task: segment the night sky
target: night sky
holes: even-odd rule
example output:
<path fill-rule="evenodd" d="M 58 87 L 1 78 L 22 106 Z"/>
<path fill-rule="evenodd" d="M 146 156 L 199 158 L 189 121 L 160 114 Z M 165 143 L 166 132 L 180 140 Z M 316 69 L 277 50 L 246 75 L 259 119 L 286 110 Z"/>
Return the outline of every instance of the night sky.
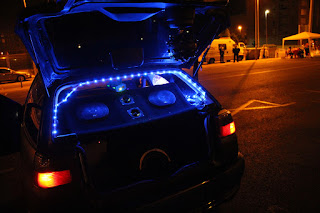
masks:
<path fill-rule="evenodd" d="M 237 15 L 246 13 L 246 0 L 232 0 L 228 1 L 230 2 L 231 15 Z"/>
<path fill-rule="evenodd" d="M 23 7 L 23 0 L 0 0 L 0 25 L 0 33 L 13 33 L 14 31 L 14 27 L 16 20 L 17 17 Z"/>

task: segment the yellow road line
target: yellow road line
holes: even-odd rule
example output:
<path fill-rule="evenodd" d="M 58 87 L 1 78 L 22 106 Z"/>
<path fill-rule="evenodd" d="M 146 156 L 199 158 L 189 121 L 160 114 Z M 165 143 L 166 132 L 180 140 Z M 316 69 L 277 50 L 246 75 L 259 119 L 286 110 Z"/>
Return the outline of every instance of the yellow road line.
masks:
<path fill-rule="evenodd" d="M 232 113 L 233 117 L 235 115 L 241 111 L 246 110 L 266 109 L 271 108 L 283 107 L 295 104 L 297 102 L 293 102 L 285 104 L 278 104 L 264 101 L 256 100 L 251 100 L 246 103 L 235 109 L 231 109 L 229 110 L 233 112 Z M 266 104 L 270 105 L 269 106 L 265 106 L 251 107 L 247 107 L 251 104 L 255 102 L 261 103 Z"/>
<path fill-rule="evenodd" d="M 246 103 L 242 105 L 236 109 L 232 112 L 232 115 L 234 115 L 241 111 L 252 103 L 256 101 L 255 100 L 251 100 Z"/>
<path fill-rule="evenodd" d="M 245 108 L 242 110 L 248 110 L 263 109 L 272 108 L 283 107 L 295 104 L 297 102 L 293 102 L 291 103 L 286 104 L 275 106 L 267 106 L 253 107 Z"/>
<path fill-rule="evenodd" d="M 275 106 L 281 106 L 281 104 L 278 104 L 264 101 L 256 100 L 255 101 L 255 102 L 264 103 L 262 104 L 267 104 Z"/>

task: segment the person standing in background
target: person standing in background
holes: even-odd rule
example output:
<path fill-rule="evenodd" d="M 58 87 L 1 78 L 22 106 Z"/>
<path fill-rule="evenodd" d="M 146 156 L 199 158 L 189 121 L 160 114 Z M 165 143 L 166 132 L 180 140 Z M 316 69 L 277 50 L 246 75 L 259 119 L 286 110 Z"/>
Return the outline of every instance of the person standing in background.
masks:
<path fill-rule="evenodd" d="M 239 55 L 240 49 L 237 44 L 235 44 L 233 49 L 234 59 L 234 63 L 237 59 L 237 63 L 239 60 Z"/>
<path fill-rule="evenodd" d="M 309 45 L 307 42 L 305 45 L 305 53 L 306 57 L 310 55 Z"/>
<path fill-rule="evenodd" d="M 220 63 L 224 63 L 224 51 L 225 51 L 223 46 L 222 45 L 219 47 L 220 55 Z"/>

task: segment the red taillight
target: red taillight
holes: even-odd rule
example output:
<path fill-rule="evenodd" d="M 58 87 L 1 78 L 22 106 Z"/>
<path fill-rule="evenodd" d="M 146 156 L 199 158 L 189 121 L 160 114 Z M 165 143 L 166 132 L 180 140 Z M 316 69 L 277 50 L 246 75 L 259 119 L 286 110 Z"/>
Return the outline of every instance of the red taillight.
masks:
<path fill-rule="evenodd" d="M 235 126 L 234 121 L 226 125 L 220 127 L 220 135 L 221 137 L 225 137 L 234 133 L 235 133 Z"/>
<path fill-rule="evenodd" d="M 38 173 L 37 175 L 37 179 L 38 185 L 42 188 L 50 188 L 69 183 L 72 181 L 70 170 L 65 170 L 61 171 L 49 172 L 42 173 Z"/>

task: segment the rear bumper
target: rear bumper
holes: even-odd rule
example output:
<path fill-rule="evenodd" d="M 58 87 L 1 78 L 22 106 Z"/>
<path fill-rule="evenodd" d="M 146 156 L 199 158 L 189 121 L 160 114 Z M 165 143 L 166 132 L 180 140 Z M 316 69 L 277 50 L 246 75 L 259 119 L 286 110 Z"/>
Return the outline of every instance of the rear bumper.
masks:
<path fill-rule="evenodd" d="M 95 202 L 97 209 L 109 209 L 113 211 L 119 212 L 131 210 L 135 212 L 177 212 L 184 211 L 196 208 L 206 208 L 218 205 L 224 201 L 229 199 L 237 192 L 244 171 L 245 163 L 243 156 L 240 152 L 237 159 L 226 170 L 216 170 L 212 165 L 195 164 L 173 176 L 168 180 L 162 182 L 160 181 L 152 181 L 142 182 L 117 191 L 110 194 L 103 195 Z"/>
<path fill-rule="evenodd" d="M 169 178 L 162 180 L 147 180 L 110 192 L 103 194 L 86 189 L 76 192 L 71 189 L 57 187 L 54 191 L 49 191 L 41 189 L 36 194 L 39 196 L 28 197 L 32 199 L 31 209 L 36 212 L 41 212 L 45 209 L 64 211 L 68 212 L 72 210 L 103 212 L 137 212 L 141 213 L 148 212 L 180 212 L 198 208 L 206 208 L 218 205 L 224 201 L 232 197 L 238 190 L 244 170 L 245 162 L 242 154 L 238 153 L 237 159 L 225 169 L 217 169 L 209 163 L 197 163 L 191 164 L 177 172 Z"/>

